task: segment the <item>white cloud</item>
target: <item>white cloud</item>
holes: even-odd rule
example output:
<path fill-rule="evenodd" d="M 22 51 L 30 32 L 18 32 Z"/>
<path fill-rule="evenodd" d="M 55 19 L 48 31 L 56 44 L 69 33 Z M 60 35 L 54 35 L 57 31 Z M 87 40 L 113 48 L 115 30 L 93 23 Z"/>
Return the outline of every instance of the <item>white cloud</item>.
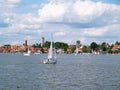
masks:
<path fill-rule="evenodd" d="M 29 7 L 33 9 L 40 7 L 38 6 L 40 5 L 35 4 L 33 4 Z"/>
<path fill-rule="evenodd" d="M 11 45 L 22 45 L 23 42 L 17 41 L 11 41 Z M 9 42 L 8 41 L 8 43 L 9 43 Z"/>
<path fill-rule="evenodd" d="M 66 4 L 62 3 L 56 3 L 58 4 L 54 3 L 50 3 L 46 5 L 45 6 L 37 12 L 39 13 L 41 19 L 46 21 L 47 19 L 47 21 L 52 20 L 58 20 L 62 18 L 63 18 L 64 13 L 65 13 L 67 8 Z"/>
<path fill-rule="evenodd" d="M 11 10 L 9 9 L 14 8 L 18 6 L 21 2 L 21 0 L 1 0 L 0 3 L 0 8 L 6 10 L 7 12 L 7 9 Z"/>
<path fill-rule="evenodd" d="M 67 34 L 65 32 L 59 31 L 61 32 L 56 32 L 55 35 L 58 36 L 65 36 Z"/>
<path fill-rule="evenodd" d="M 90 36 L 101 36 L 108 31 L 108 27 L 103 27 L 99 28 L 90 28 L 86 30 L 86 28 L 83 32 L 83 35 Z"/>
<path fill-rule="evenodd" d="M 2 33 L 3 32 L 0 32 L 0 36 Z"/>
<path fill-rule="evenodd" d="M 32 40 L 34 38 L 30 36 L 26 36 L 25 38 L 24 36 L 24 40 Z"/>
<path fill-rule="evenodd" d="M 8 3 L 3 2 L 4 5 L 4 10 L 2 10 L 3 8 L 0 6 L 2 9 L 0 9 L 3 13 L 0 16 L 0 20 L 4 22 L 5 23 L 9 24 L 9 26 L 3 29 L 4 28 L 0 28 L 1 35 L 2 34 L 6 34 L 8 33 L 12 35 L 17 33 L 23 34 L 19 37 L 24 36 L 23 40 L 24 39 L 35 39 L 36 37 L 45 36 L 47 39 L 48 33 L 52 32 L 54 33 L 56 38 L 54 39 L 57 41 L 64 41 L 68 43 L 70 43 L 76 40 L 81 39 L 83 43 L 84 42 L 94 40 L 99 40 L 98 38 L 94 39 L 94 37 L 101 37 L 106 35 L 110 32 L 109 36 L 115 34 L 118 36 L 118 33 L 120 33 L 120 29 L 119 31 L 120 25 L 120 5 L 110 4 L 105 4 L 101 2 L 94 2 L 91 0 L 70 0 L 68 3 L 68 0 L 49 0 L 51 1 L 41 6 L 40 7 L 38 10 L 37 14 L 35 13 L 31 13 L 31 12 L 23 14 L 15 12 L 18 10 L 11 9 L 14 11 L 9 11 L 9 10 L 5 12 L 6 7 L 8 10 L 9 8 L 8 7 L 9 5 L 13 5 L 13 7 L 17 5 L 22 1 L 20 0 L 6 0 L 7 2 Z M 39 5 L 33 4 L 32 7 L 36 9 L 40 6 Z M 118 32 L 112 34 L 112 31 L 113 33 L 115 29 Z M 25 36 L 24 34 L 31 34 Z M 7 32 L 5 32 L 1 30 L 5 30 Z M 90 38 L 87 37 L 92 37 L 92 39 Z"/>
<path fill-rule="evenodd" d="M 88 0 L 84 1 L 80 0 L 67 2 L 65 0 L 64 4 L 62 0 L 61 2 L 59 1 L 55 2 L 57 0 L 53 0 L 54 2 L 51 2 L 45 5 L 40 9 L 38 11 L 39 16 L 40 16 L 39 18 L 43 21 L 57 21 L 61 22 L 59 21 L 74 22 L 79 22 L 84 23 L 89 22 L 95 19 L 100 17 L 105 14 L 105 15 L 108 14 L 106 15 L 112 14 L 112 12 L 120 11 L 118 8 L 120 8 L 120 6 L 116 5 L 113 5 L 105 4 L 101 2 L 95 2 L 97 3 Z"/>
<path fill-rule="evenodd" d="M 79 19 L 83 21 L 87 21 L 91 20 L 100 16 L 104 13 L 106 5 L 101 3 L 101 2 L 94 3 L 90 1 L 78 1 L 73 4 L 73 5 L 75 13 L 78 15 Z"/>
<path fill-rule="evenodd" d="M 22 1 L 20 0 L 3 0 L 6 2 L 10 4 L 18 4 Z"/>

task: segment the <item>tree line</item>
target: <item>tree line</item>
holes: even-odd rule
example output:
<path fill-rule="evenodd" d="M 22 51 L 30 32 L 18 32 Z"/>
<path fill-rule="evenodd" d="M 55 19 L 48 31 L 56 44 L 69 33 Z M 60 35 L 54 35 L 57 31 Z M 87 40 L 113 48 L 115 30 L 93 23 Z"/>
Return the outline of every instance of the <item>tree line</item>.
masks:
<path fill-rule="evenodd" d="M 68 44 L 63 42 L 53 42 L 53 47 L 54 45 L 56 49 L 64 49 L 66 51 L 68 47 Z M 51 41 L 50 43 L 50 41 L 46 41 L 43 46 L 40 46 L 42 45 L 37 43 L 32 45 L 33 47 L 38 48 L 49 48 L 50 46 Z"/>
<path fill-rule="evenodd" d="M 120 51 L 120 49 L 113 51 L 112 48 L 114 45 L 120 45 L 120 42 L 116 41 L 115 44 L 113 44 L 111 45 L 105 42 L 100 43 L 102 44 L 98 44 L 95 42 L 93 42 L 89 45 L 82 45 L 80 42 L 80 44 L 82 47 L 82 53 L 92 53 L 94 51 L 98 52 L 96 51 L 98 51 L 102 53 L 119 53 Z M 67 52 L 67 50 L 69 47 L 67 43 L 61 42 L 55 42 L 52 44 L 55 45 L 56 50 L 57 49 L 64 49 L 65 52 Z M 50 46 L 50 41 L 46 41 L 43 46 L 40 46 L 42 45 L 37 43 L 33 45 L 33 47 L 38 48 L 49 48 Z M 75 51 L 76 47 L 76 45 L 73 45 L 71 49 L 71 53 L 73 53 Z"/>

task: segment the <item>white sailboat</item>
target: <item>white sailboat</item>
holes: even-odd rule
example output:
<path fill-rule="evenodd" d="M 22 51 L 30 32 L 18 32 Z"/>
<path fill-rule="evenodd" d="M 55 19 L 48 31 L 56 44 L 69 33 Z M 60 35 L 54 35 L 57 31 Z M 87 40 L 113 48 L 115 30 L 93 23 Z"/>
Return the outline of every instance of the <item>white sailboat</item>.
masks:
<path fill-rule="evenodd" d="M 75 52 L 75 56 L 78 55 L 78 48 L 76 48 Z"/>
<path fill-rule="evenodd" d="M 24 53 L 24 56 L 30 56 L 30 52 L 31 53 L 28 47 L 27 53 Z"/>
<path fill-rule="evenodd" d="M 43 63 L 46 64 L 56 64 L 57 62 L 56 57 L 56 53 L 55 46 L 55 44 L 53 49 L 53 46 L 52 41 L 53 43 L 52 39 L 51 42 L 49 50 L 47 59 L 43 60 Z M 52 38 L 52 35 L 51 36 Z"/>

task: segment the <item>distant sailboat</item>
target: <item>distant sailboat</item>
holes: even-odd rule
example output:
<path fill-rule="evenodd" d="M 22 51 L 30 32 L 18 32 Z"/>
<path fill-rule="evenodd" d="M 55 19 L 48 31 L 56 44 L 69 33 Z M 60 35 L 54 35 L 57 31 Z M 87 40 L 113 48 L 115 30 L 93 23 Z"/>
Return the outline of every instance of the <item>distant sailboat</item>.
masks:
<path fill-rule="evenodd" d="M 78 55 L 78 48 L 76 48 L 75 52 L 75 56 Z"/>
<path fill-rule="evenodd" d="M 30 56 L 30 52 L 31 53 L 28 47 L 27 53 L 24 53 L 24 56 Z"/>
<path fill-rule="evenodd" d="M 51 40 L 51 42 L 48 55 L 47 59 L 43 60 L 43 63 L 46 64 L 56 64 L 57 63 L 56 56 L 55 44 L 53 49 L 53 43 L 52 45 L 53 41 L 54 40 Z M 52 35 L 51 34 L 51 39 L 52 39 Z"/>

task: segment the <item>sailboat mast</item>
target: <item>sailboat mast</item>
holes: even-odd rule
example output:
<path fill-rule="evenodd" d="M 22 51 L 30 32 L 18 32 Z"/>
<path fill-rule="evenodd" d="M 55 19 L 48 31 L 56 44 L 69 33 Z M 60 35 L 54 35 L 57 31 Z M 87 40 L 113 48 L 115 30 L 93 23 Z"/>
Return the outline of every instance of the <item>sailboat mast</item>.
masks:
<path fill-rule="evenodd" d="M 53 47 L 52 42 L 53 44 L 53 37 L 51 32 L 51 54 L 53 58 Z"/>

